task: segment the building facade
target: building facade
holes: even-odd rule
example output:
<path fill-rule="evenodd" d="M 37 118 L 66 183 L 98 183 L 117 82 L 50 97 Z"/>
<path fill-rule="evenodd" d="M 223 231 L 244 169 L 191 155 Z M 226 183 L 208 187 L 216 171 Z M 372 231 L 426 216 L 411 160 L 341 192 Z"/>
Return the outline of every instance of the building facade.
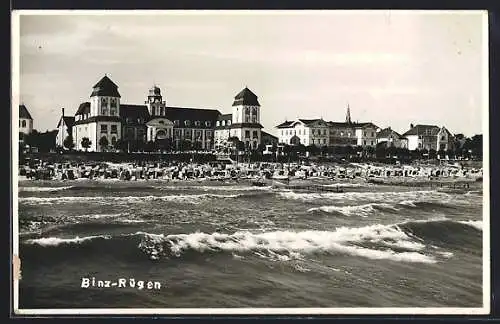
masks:
<path fill-rule="evenodd" d="M 298 119 L 294 121 L 287 121 L 277 126 L 279 143 L 282 144 L 295 145 L 302 144 L 306 146 L 312 145 L 319 146 L 329 146 L 329 124 L 322 119 Z"/>
<path fill-rule="evenodd" d="M 279 142 L 285 144 L 293 144 L 299 137 L 300 143 L 307 146 L 314 145 L 319 147 L 324 146 L 375 146 L 378 127 L 371 122 L 361 123 L 352 123 L 350 115 L 350 108 L 347 107 L 346 122 L 339 122 L 325 121 L 322 119 L 298 119 L 294 121 L 287 121 L 277 126 L 278 130 Z"/>
<path fill-rule="evenodd" d="M 256 95 L 247 88 L 243 90 L 235 96 L 232 108 L 232 114 L 223 115 L 216 109 L 189 108 L 168 106 L 162 95 L 159 87 L 153 86 L 149 91 L 144 105 L 125 104 L 121 102 L 121 97 L 117 86 L 106 74 L 93 88 L 89 101 L 81 104 L 77 110 L 71 131 L 76 150 L 102 151 L 116 147 L 118 141 L 137 144 L 151 142 L 168 142 L 170 147 L 175 150 L 212 150 L 218 145 L 227 145 L 227 140 L 231 137 L 235 137 L 244 142 L 248 148 L 256 149 L 261 141 L 260 106 Z M 83 138 L 89 138 L 84 142 L 89 143 L 88 148 L 84 147 Z M 62 137 L 65 131 L 64 127 L 60 126 Z"/>
<path fill-rule="evenodd" d="M 435 125 L 411 125 L 411 129 L 402 135 L 408 140 L 408 150 L 420 150 L 424 149 L 429 150 L 436 150 L 436 151 L 454 149 L 454 137 L 444 126 L 440 127 Z"/>
<path fill-rule="evenodd" d="M 244 143 L 245 147 L 249 149 L 256 149 L 261 142 L 261 130 L 263 127 L 260 123 L 260 109 L 261 107 L 257 96 L 247 87 L 246 87 L 235 96 L 232 106 L 232 113 L 228 114 L 220 115 L 217 119 L 215 127 L 215 136 L 217 148 L 222 148 L 229 145 L 228 140 L 231 138 L 237 138 Z"/>
<path fill-rule="evenodd" d="M 24 142 L 25 136 L 30 134 L 33 130 L 33 119 L 27 108 L 24 104 L 20 105 L 19 106 L 19 140 L 20 142 Z"/>
<path fill-rule="evenodd" d="M 408 139 L 393 130 L 389 127 L 378 132 L 377 135 L 376 142 L 377 140 L 377 145 L 381 145 L 384 144 L 388 147 L 392 146 L 398 148 L 408 148 Z"/>

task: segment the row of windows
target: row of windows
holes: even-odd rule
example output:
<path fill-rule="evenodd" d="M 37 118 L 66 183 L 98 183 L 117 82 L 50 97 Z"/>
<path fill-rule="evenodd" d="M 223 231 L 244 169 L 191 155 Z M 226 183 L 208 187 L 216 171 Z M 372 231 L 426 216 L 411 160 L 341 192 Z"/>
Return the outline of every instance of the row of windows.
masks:
<path fill-rule="evenodd" d="M 222 121 L 218 121 L 216 122 L 216 126 L 230 126 L 231 124 L 231 120 L 224 120 Z"/>
<path fill-rule="evenodd" d="M 184 126 L 188 126 L 187 127 L 191 126 L 191 121 L 189 120 L 185 120 L 184 122 Z M 201 126 L 202 122 L 200 121 L 195 121 L 194 124 L 194 126 L 198 127 Z M 211 127 L 211 121 L 205 121 L 205 123 L 204 123 L 206 127 Z M 178 120 L 174 120 L 174 124 L 175 126 L 179 126 L 180 125 L 180 121 Z"/>
<path fill-rule="evenodd" d="M 21 120 L 23 121 L 19 120 L 19 127 L 26 127 L 27 125 L 27 124 L 26 120 Z"/>
<path fill-rule="evenodd" d="M 245 138 L 250 138 L 250 132 L 251 131 L 247 130 L 245 132 Z M 253 131 L 252 138 L 258 138 L 258 133 L 257 131 Z"/>
<path fill-rule="evenodd" d="M 117 99 L 115 98 L 111 98 L 110 103 L 110 107 L 115 108 L 117 107 Z M 108 102 L 108 99 L 106 98 L 102 98 L 101 101 L 101 106 L 107 106 Z"/>
<path fill-rule="evenodd" d="M 101 133 L 108 133 L 108 125 L 104 124 L 102 125 L 101 126 Z M 111 125 L 111 134 L 117 134 L 117 125 Z"/>
<path fill-rule="evenodd" d="M 118 111 L 116 107 L 111 107 L 109 110 L 109 115 L 112 116 L 116 116 L 118 115 Z M 102 106 L 101 109 L 101 115 L 108 115 L 108 107 L 104 106 Z"/>

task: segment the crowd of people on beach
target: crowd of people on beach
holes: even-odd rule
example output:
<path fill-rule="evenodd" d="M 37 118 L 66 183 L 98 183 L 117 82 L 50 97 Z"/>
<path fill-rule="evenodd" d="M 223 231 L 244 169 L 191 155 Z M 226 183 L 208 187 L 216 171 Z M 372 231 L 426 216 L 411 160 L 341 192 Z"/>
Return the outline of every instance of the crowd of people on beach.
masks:
<path fill-rule="evenodd" d="M 412 179 L 482 179 L 483 169 L 467 168 L 462 166 L 449 164 L 437 166 L 427 165 L 380 165 L 351 163 L 345 165 L 269 163 L 235 163 L 224 161 L 216 161 L 204 164 L 171 162 L 137 163 L 125 163 L 121 164 L 109 163 L 78 163 L 74 162 L 62 163 L 50 163 L 39 160 L 35 160 L 20 166 L 19 171 L 19 176 L 35 180 L 113 179 L 131 181 L 143 179 L 180 180 L 199 179 L 204 180 L 273 179 L 281 180 L 322 178 L 327 179 Z"/>

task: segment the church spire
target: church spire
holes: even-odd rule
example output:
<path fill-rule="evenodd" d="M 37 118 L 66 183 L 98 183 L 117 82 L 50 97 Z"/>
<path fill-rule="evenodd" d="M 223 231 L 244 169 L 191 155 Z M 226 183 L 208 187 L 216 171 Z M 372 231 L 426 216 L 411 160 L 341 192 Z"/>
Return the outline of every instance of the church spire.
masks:
<path fill-rule="evenodd" d="M 348 103 L 347 106 L 346 119 L 346 123 L 347 123 L 351 124 L 352 122 L 351 121 L 350 108 Z"/>

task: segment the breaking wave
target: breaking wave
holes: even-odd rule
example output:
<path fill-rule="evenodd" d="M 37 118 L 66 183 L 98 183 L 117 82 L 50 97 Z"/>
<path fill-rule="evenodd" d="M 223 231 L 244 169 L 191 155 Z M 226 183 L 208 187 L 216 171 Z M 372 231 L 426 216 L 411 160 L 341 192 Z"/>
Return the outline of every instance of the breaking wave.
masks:
<path fill-rule="evenodd" d="M 39 197 L 20 197 L 19 202 L 26 204 L 46 204 L 69 203 L 96 202 L 108 203 L 117 202 L 140 202 L 163 201 L 197 204 L 207 199 L 228 198 L 236 198 L 240 195 L 201 194 L 196 195 L 172 195 L 156 196 L 152 195 L 144 196 L 85 196 Z"/>
<path fill-rule="evenodd" d="M 30 187 L 23 187 L 21 186 L 17 188 L 19 192 L 53 192 L 65 190 L 73 188 L 73 186 L 55 187 Z"/>
<path fill-rule="evenodd" d="M 358 216 L 367 217 L 374 212 L 378 210 L 390 210 L 395 211 L 399 210 L 392 205 L 387 203 L 369 203 L 361 205 L 353 206 L 324 206 L 312 208 L 309 209 L 308 212 L 320 211 L 328 213 L 338 213 L 347 216 L 357 215 Z"/>
<path fill-rule="evenodd" d="M 198 232 L 186 234 L 156 234 L 141 232 L 113 236 L 105 235 L 69 238 L 46 237 L 26 240 L 21 245 L 24 254 L 32 253 L 43 259 L 55 259 L 65 262 L 81 253 L 94 258 L 132 258 L 138 261 L 193 257 L 205 253 L 225 253 L 231 256 L 238 255 L 240 259 L 250 255 L 274 261 L 286 261 L 296 259 L 304 260 L 316 254 L 340 255 L 398 262 L 433 263 L 440 262 L 444 257 L 451 258 L 454 254 L 450 251 L 472 245 L 476 246 L 481 244 L 481 231 L 477 229 L 479 222 L 442 220 L 412 221 L 398 224 L 384 225 L 379 224 L 361 227 L 340 227 L 333 230 L 319 231 L 315 230 L 295 231 L 277 230 L 257 233 L 246 230 L 237 231 L 231 234 Z"/>

